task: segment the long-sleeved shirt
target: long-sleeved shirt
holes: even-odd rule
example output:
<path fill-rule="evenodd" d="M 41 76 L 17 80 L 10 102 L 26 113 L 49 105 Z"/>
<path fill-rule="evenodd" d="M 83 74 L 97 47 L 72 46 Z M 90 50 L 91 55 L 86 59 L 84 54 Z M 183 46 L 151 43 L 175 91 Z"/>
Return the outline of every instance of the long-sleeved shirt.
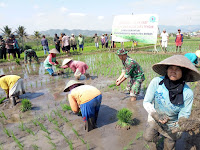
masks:
<path fill-rule="evenodd" d="M 45 58 L 44 65 L 45 69 L 52 68 L 52 65 L 58 64 L 58 62 L 56 60 L 56 54 L 54 57 L 51 52 L 46 59 Z"/>
<path fill-rule="evenodd" d="M 63 46 L 69 46 L 70 44 L 70 37 L 65 35 L 62 37 L 62 42 Z"/>
<path fill-rule="evenodd" d="M 48 46 L 48 42 L 47 39 L 43 38 L 41 41 L 42 46 Z"/>
<path fill-rule="evenodd" d="M 165 78 L 163 77 L 155 77 L 150 83 L 146 92 L 145 97 L 143 103 L 144 108 L 145 108 L 149 115 L 148 116 L 148 121 L 152 121 L 154 119 L 151 117 L 151 113 L 153 112 L 157 112 L 160 114 L 164 114 L 168 116 L 170 120 L 166 123 L 170 128 L 173 127 L 177 126 L 177 124 L 176 124 L 179 118 L 182 117 L 188 118 L 190 116 L 192 107 L 193 99 L 193 93 L 192 91 L 187 84 L 184 85 L 183 92 L 183 99 L 184 103 L 180 105 L 175 105 L 171 103 L 169 96 L 169 91 L 168 91 L 163 82 L 160 86 L 159 83 Z"/>
<path fill-rule="evenodd" d="M 70 68 L 72 69 L 74 73 L 75 73 L 77 69 L 82 73 L 80 74 L 85 74 L 86 70 L 88 69 L 88 65 L 85 63 L 81 61 L 75 61 L 73 60 L 71 61 L 66 65 L 61 68 L 64 68 L 65 69 L 69 67 Z"/>
<path fill-rule="evenodd" d="M 197 64 L 198 64 L 198 58 L 195 53 L 186 53 L 184 56 L 188 58 L 194 65 Z"/>
<path fill-rule="evenodd" d="M 91 100 L 101 94 L 101 93 L 96 87 L 89 85 L 83 85 L 79 86 L 71 90 L 70 94 L 68 94 L 68 97 L 69 101 L 76 101 L 79 106 L 82 104 L 83 104 Z"/>
<path fill-rule="evenodd" d="M 25 50 L 24 53 L 24 59 L 26 63 L 27 61 L 28 56 L 30 60 L 31 57 L 34 57 L 37 62 L 38 60 L 38 58 L 35 51 L 31 49 L 27 49 L 29 50 Z"/>
<path fill-rule="evenodd" d="M 5 89 L 6 94 L 8 94 L 8 92 L 14 85 L 21 77 L 16 75 L 7 75 L 0 78 L 0 86 L 4 91 Z"/>
<path fill-rule="evenodd" d="M 84 41 L 83 37 L 78 37 L 78 45 L 84 45 Z"/>
<path fill-rule="evenodd" d="M 77 43 L 75 37 L 71 37 L 70 40 L 70 45 L 72 46 L 73 45 L 77 45 Z"/>

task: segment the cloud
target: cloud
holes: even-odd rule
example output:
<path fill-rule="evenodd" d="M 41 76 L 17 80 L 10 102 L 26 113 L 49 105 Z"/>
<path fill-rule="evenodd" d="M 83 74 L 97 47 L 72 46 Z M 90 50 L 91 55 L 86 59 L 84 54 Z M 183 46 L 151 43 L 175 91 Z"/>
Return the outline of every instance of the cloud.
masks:
<path fill-rule="evenodd" d="M 46 14 L 42 12 L 41 12 L 36 14 L 37 16 L 38 17 L 42 17 Z"/>
<path fill-rule="evenodd" d="M 33 7 L 34 9 L 38 9 L 40 7 L 38 5 L 34 5 Z"/>
<path fill-rule="evenodd" d="M 68 11 L 68 9 L 64 7 L 61 7 L 60 10 L 63 14 L 64 13 Z"/>
<path fill-rule="evenodd" d="M 98 20 L 103 20 L 104 18 L 104 16 L 98 16 Z"/>
<path fill-rule="evenodd" d="M 82 17 L 87 15 L 83 13 L 82 13 L 69 13 L 69 16 L 81 16 Z"/>
<path fill-rule="evenodd" d="M 6 4 L 4 2 L 0 2 L 0 7 L 6 7 Z"/>

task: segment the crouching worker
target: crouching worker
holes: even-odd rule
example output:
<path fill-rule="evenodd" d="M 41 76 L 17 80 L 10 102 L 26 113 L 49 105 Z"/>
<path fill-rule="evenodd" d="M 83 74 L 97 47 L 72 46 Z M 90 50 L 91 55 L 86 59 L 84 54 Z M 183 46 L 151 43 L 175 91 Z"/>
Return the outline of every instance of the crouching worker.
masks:
<path fill-rule="evenodd" d="M 27 49 L 29 50 L 25 50 L 24 53 L 24 60 L 25 64 L 27 64 L 27 60 L 28 58 L 28 63 L 31 64 L 32 58 L 33 57 L 38 64 L 39 62 L 39 61 L 35 51 L 31 49 Z"/>
<path fill-rule="evenodd" d="M 64 92 L 70 92 L 68 95 L 68 99 L 73 112 L 76 113 L 78 113 L 80 109 L 81 111 L 83 120 L 85 123 L 85 130 L 89 131 L 88 132 L 98 127 L 96 126 L 98 114 L 100 108 L 102 97 L 101 93 L 97 88 L 90 85 L 83 85 L 85 84 L 74 80 L 70 80 L 67 84 L 64 90 Z"/>
<path fill-rule="evenodd" d="M 140 92 L 142 82 L 145 80 L 144 74 L 142 69 L 140 65 L 135 61 L 127 55 L 128 51 L 124 49 L 119 49 L 116 54 L 117 54 L 122 61 L 123 67 L 122 72 L 120 76 L 116 81 L 116 86 L 118 86 L 128 78 L 130 78 L 129 84 L 128 84 L 126 89 L 130 92 L 131 101 L 136 101 L 137 96 Z"/>
<path fill-rule="evenodd" d="M 56 60 L 56 54 L 59 54 L 59 51 L 55 49 L 53 49 L 48 52 L 51 54 L 48 55 L 44 62 L 44 66 L 45 68 L 51 76 L 55 76 L 54 72 L 52 68 L 53 65 L 55 65 L 55 66 L 59 64 Z"/>
<path fill-rule="evenodd" d="M 198 60 L 200 57 L 200 50 L 198 50 L 194 53 L 186 53 L 184 56 L 188 58 L 193 64 L 194 65 L 196 65 L 194 66 L 198 65 Z"/>
<path fill-rule="evenodd" d="M 7 93 L 7 98 L 11 99 L 10 100 L 10 102 L 12 106 L 16 105 L 16 98 L 19 98 L 20 93 L 25 94 L 24 83 L 23 84 L 23 79 L 20 78 L 22 77 L 15 75 L 1 75 L 0 78 L 0 86 L 4 91 L 5 89 L 6 95 Z"/>
<path fill-rule="evenodd" d="M 185 57 L 181 55 L 174 55 L 156 64 L 152 67 L 155 72 L 162 76 L 160 77 L 155 77 L 150 83 L 147 90 L 143 103 L 144 107 L 148 113 L 148 121 L 144 133 L 144 137 L 145 141 L 154 142 L 158 147 L 160 138 L 159 133 L 165 137 L 164 142 L 164 149 L 169 150 L 174 150 L 175 148 L 176 140 L 180 138 L 182 133 L 181 132 L 173 133 L 172 130 L 179 126 L 178 122 L 181 117 L 189 118 L 191 112 L 193 101 L 193 93 L 189 86 L 184 82 L 192 82 L 200 80 L 200 74 L 193 64 Z"/>
<path fill-rule="evenodd" d="M 79 80 L 82 74 L 86 76 L 86 78 L 89 78 L 90 76 L 88 72 L 87 74 L 88 65 L 85 63 L 81 61 L 77 61 L 70 59 L 64 59 L 62 64 L 61 68 L 64 68 L 65 69 L 69 67 L 74 73 L 75 78 L 78 80 Z"/>

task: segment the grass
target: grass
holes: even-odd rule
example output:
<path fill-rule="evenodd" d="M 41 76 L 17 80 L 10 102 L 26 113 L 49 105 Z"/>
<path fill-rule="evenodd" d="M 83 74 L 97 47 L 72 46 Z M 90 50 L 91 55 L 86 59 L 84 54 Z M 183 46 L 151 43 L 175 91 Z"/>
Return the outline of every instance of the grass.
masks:
<path fill-rule="evenodd" d="M 132 120 L 132 112 L 128 109 L 126 108 L 122 108 L 124 109 L 119 110 L 117 114 L 118 121 L 117 124 L 122 127 L 125 127 L 130 125 Z"/>
<path fill-rule="evenodd" d="M 24 112 L 30 110 L 31 110 L 32 106 L 32 102 L 31 104 L 30 100 L 26 99 L 23 99 L 21 103 L 22 103 L 20 107 L 21 111 Z"/>
<path fill-rule="evenodd" d="M 23 150 L 24 144 L 21 143 L 16 137 L 12 131 L 11 134 L 11 135 L 13 139 L 16 143 L 18 146 L 20 150 Z"/>
<path fill-rule="evenodd" d="M 5 97 L 0 99 L 0 104 L 4 103 L 2 102 L 7 98 Z"/>
<path fill-rule="evenodd" d="M 70 106 L 66 104 L 61 104 L 62 110 L 65 111 L 72 110 Z"/>

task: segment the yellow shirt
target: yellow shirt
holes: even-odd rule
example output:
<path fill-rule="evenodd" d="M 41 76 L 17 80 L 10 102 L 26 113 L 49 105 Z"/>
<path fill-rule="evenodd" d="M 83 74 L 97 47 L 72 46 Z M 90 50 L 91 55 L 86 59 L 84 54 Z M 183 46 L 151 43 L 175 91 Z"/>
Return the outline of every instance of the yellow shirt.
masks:
<path fill-rule="evenodd" d="M 7 75 L 0 78 L 0 86 L 4 91 L 5 89 L 6 94 L 8 94 L 8 90 L 10 90 L 14 85 L 21 77 L 16 75 Z"/>
<path fill-rule="evenodd" d="M 97 88 L 90 85 L 82 85 L 80 86 L 79 86 L 73 89 L 69 95 L 68 94 L 69 101 L 76 101 L 78 105 L 84 104 L 85 103 L 91 100 L 101 94 L 101 93 Z"/>

